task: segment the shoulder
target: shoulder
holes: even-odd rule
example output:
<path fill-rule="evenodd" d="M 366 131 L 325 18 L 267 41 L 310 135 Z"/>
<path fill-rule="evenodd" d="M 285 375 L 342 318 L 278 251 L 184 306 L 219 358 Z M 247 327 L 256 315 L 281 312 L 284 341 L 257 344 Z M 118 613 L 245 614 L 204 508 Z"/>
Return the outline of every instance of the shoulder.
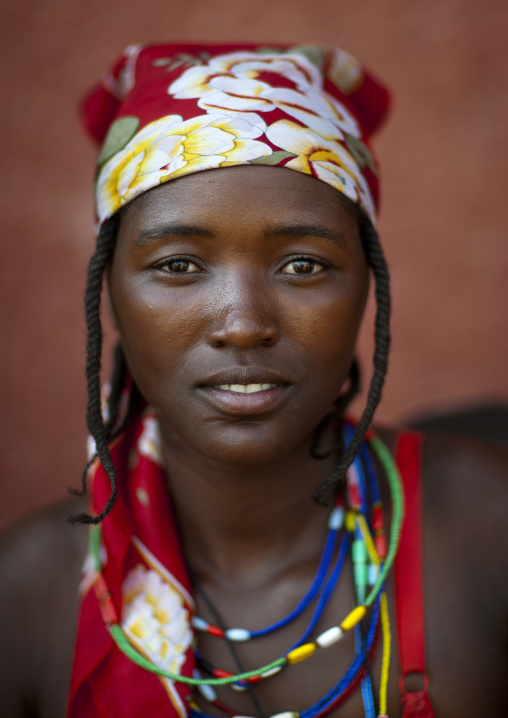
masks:
<path fill-rule="evenodd" d="M 508 506 L 508 449 L 500 444 L 472 438 L 457 437 L 446 433 L 424 432 L 422 436 L 422 513 L 427 572 L 436 573 L 436 567 L 446 561 L 448 575 L 462 569 L 469 583 L 474 579 L 496 594 L 505 610 L 508 606 L 508 583 L 505 579 L 508 569 L 508 553 L 505 548 L 504 536 Z M 394 454 L 398 431 L 382 430 L 380 435 Z"/>
<path fill-rule="evenodd" d="M 459 521 L 464 531 L 474 531 L 474 526 L 481 526 L 484 535 L 488 535 L 487 526 L 500 528 L 500 521 L 505 521 L 505 513 L 508 506 L 508 449 L 502 445 L 474 438 L 457 437 L 446 433 L 420 432 L 422 438 L 422 484 L 423 488 L 425 520 L 430 521 L 452 523 Z M 396 440 L 401 431 L 414 431 L 403 429 L 398 431 L 383 429 L 380 433 L 393 455 L 396 448 Z"/>
<path fill-rule="evenodd" d="M 488 521 L 494 522 L 498 526 L 506 509 L 508 497 L 508 449 L 500 445 L 472 438 L 459 438 L 437 434 L 427 434 L 424 438 L 423 467 L 423 479 L 428 505 L 432 515 L 443 519 L 443 515 L 460 517 L 465 527 L 481 524 L 486 529 Z"/>
<path fill-rule="evenodd" d="M 39 582 L 42 590 L 47 584 L 47 578 L 66 577 L 69 565 L 73 565 L 77 557 L 83 557 L 86 550 L 87 532 L 84 527 L 72 526 L 67 520 L 69 515 L 82 507 L 83 503 L 76 501 L 67 501 L 42 510 L 20 521 L 9 528 L 0 538 L 0 601 L 12 595 L 13 589 L 34 586 Z M 6 585 L 11 589 L 7 592 Z"/>
<path fill-rule="evenodd" d="M 469 593 L 476 603 L 477 619 L 482 612 L 484 622 L 504 630 L 508 607 L 508 553 L 505 546 L 506 513 L 508 506 L 508 450 L 503 446 L 474 439 L 429 434 L 424 437 L 423 464 L 423 520 L 425 544 L 429 552 L 428 571 L 436 571 L 442 566 L 441 583 L 460 590 L 463 601 Z"/>
<path fill-rule="evenodd" d="M 85 527 L 69 525 L 66 517 L 72 512 L 81 510 L 81 504 L 74 500 L 41 511 L 12 526 L 0 538 L 0 627 L 2 638 L 0 642 L 0 700 L 3 706 L 10 706 L 5 715 L 30 715 L 29 703 L 34 695 L 51 687 L 50 671 L 64 673 L 63 680 L 68 680 L 73 645 L 78 603 L 78 588 L 82 566 L 86 550 L 88 533 Z"/>

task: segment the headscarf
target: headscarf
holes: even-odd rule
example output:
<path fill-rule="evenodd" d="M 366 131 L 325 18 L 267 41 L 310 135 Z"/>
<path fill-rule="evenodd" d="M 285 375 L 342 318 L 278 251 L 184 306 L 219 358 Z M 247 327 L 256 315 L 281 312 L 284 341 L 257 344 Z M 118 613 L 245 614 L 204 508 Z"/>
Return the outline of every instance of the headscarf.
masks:
<path fill-rule="evenodd" d="M 87 130 L 101 148 L 98 158 L 96 189 L 97 217 L 100 224 L 140 194 L 169 180 L 198 171 L 247 164 L 285 167 L 316 177 L 337 189 L 362 208 L 374 224 L 378 205 L 378 169 L 368 140 L 385 116 L 389 102 L 389 92 L 346 51 L 309 46 L 263 46 L 247 44 L 213 45 L 175 43 L 171 44 L 143 44 L 128 47 L 104 78 L 82 101 L 82 114 Z"/>

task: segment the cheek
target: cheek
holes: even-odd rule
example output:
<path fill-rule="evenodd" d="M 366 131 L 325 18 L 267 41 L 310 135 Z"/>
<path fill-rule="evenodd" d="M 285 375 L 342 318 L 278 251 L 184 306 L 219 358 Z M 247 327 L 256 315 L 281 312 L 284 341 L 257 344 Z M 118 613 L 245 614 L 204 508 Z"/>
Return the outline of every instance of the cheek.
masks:
<path fill-rule="evenodd" d="M 119 329 L 127 360 L 141 391 L 142 385 L 151 379 L 155 381 L 161 373 L 168 374 L 176 367 L 181 368 L 184 356 L 199 332 L 197 325 L 198 313 L 192 310 L 180 311 L 174 307 L 169 312 L 157 306 L 142 306 L 138 303 L 127 307 L 119 322 Z"/>
<path fill-rule="evenodd" d="M 286 313 L 288 320 L 288 332 L 306 347 L 307 351 L 311 352 L 315 363 L 320 370 L 328 373 L 326 379 L 330 380 L 337 375 L 339 383 L 349 369 L 364 311 L 369 287 L 368 271 L 366 270 L 348 277 L 331 291 L 322 295 L 316 294 L 299 303 L 298 308 Z"/>
<path fill-rule="evenodd" d="M 161 380 L 169 380 L 175 368 L 181 368 L 183 355 L 200 331 L 199 322 L 200 312 L 196 302 L 190 302 L 177 292 L 169 299 L 164 292 L 153 291 L 153 286 L 135 277 L 131 277 L 112 271 L 109 282 L 109 290 L 117 326 L 128 365 L 133 378 L 141 392 L 150 402 L 156 401 L 157 392 L 161 387 Z"/>

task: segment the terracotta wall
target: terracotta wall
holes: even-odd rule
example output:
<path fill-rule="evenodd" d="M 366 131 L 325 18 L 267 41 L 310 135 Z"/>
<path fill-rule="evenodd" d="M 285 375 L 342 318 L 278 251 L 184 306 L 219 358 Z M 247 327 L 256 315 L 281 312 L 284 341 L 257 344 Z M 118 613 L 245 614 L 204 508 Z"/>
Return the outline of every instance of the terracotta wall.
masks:
<path fill-rule="evenodd" d="M 64 496 L 66 487 L 77 483 L 84 458 L 84 412 L 82 292 L 86 261 L 93 243 L 91 188 L 93 152 L 82 136 L 75 115 L 76 101 L 127 44 L 143 40 L 192 39 L 338 44 L 353 52 L 393 86 L 396 97 L 393 117 L 376 144 L 384 173 L 384 194 L 381 230 L 392 270 L 395 307 L 393 357 L 380 418 L 393 422 L 421 409 L 462 403 L 485 397 L 508 397 L 508 343 L 505 318 L 508 306 L 508 202 L 505 197 L 508 176 L 508 67 L 507 56 L 508 4 L 503 0 L 427 0 L 421 3 L 404 0 L 256 0 L 193 0 L 186 3 L 169 0 L 86 0 L 12 0 L 0 10 L 1 46 L 1 202 L 1 318 L 2 322 L 0 523 L 10 520 L 35 507 Z M 361 342 L 361 354 L 368 371 L 372 352 L 370 311 Z"/>

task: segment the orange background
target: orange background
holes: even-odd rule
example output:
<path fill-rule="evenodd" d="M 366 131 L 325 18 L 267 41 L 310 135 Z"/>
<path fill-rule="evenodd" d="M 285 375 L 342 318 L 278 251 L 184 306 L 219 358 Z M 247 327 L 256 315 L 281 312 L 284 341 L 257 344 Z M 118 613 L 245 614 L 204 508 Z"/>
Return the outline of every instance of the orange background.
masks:
<path fill-rule="evenodd" d="M 505 317 L 508 305 L 508 202 L 505 197 L 508 175 L 508 63 L 507 59 L 508 3 L 504 0 L 430 0 L 421 3 L 404 0 L 188 0 L 178 3 L 173 0 L 43 0 L 12 0 L 0 10 L 1 44 L 1 227 L 2 247 L 0 302 L 2 323 L 0 525 L 28 510 L 65 496 L 67 485 L 77 485 L 85 454 L 82 293 L 86 263 L 93 246 L 91 187 L 95 154 L 81 133 L 74 109 L 79 98 L 129 43 L 150 40 L 248 41 L 340 45 L 354 54 L 392 86 L 396 99 L 393 116 L 374 144 L 383 170 L 383 208 L 380 228 L 392 272 L 395 309 L 393 326 L 394 342 L 390 373 L 378 418 L 394 423 L 420 410 L 463 404 L 482 398 L 508 398 L 508 344 Z M 370 369 L 372 313 L 370 306 L 359 348 L 366 373 Z"/>

